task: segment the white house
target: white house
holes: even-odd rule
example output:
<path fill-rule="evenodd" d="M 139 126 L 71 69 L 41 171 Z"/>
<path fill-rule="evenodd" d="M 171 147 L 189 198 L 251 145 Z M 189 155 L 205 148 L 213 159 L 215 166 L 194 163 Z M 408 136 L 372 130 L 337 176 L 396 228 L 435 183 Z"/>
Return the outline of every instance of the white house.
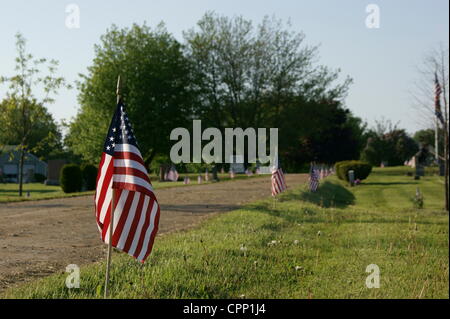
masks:
<path fill-rule="evenodd" d="M 14 183 L 18 182 L 20 157 L 20 152 L 17 148 L 17 146 L 11 145 L 0 146 L 0 180 L 3 180 L 5 182 L 12 182 Z M 47 177 L 47 163 L 40 160 L 34 155 L 30 153 L 26 152 L 25 154 L 24 171 L 24 181 L 25 183 L 33 181 L 34 174 L 41 174 Z"/>

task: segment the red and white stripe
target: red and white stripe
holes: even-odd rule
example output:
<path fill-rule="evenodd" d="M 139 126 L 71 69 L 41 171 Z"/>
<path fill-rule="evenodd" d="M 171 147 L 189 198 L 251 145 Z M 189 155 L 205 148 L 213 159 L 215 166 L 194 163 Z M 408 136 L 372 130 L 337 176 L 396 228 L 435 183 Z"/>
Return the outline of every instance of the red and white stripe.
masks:
<path fill-rule="evenodd" d="M 100 161 L 95 198 L 96 215 L 97 223 L 103 241 L 109 245 L 109 237 L 112 197 L 114 189 L 115 202 L 112 246 L 127 253 L 144 262 L 151 251 L 158 228 L 160 214 L 160 210 L 140 152 L 137 147 L 130 144 L 118 144 L 115 148 L 115 152 L 113 156 L 103 153 Z"/>
<path fill-rule="evenodd" d="M 280 193 L 287 189 L 287 187 L 282 169 L 278 168 L 279 169 L 273 170 L 271 179 L 272 189 L 272 196 L 275 196 Z"/>

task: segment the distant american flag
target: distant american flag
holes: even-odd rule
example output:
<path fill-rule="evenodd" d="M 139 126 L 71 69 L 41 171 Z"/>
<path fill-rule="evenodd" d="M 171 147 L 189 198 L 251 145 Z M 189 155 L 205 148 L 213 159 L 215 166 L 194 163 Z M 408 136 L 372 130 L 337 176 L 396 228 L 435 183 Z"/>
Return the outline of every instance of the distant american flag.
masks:
<path fill-rule="evenodd" d="M 172 167 L 167 171 L 166 170 L 165 178 L 163 178 L 167 181 L 178 181 L 179 175 L 175 167 L 174 166 L 170 166 Z"/>
<path fill-rule="evenodd" d="M 441 109 L 440 100 L 440 96 L 442 92 L 442 91 L 436 72 L 435 74 L 435 114 L 440 121 L 443 126 L 444 124 L 444 120 Z"/>
<path fill-rule="evenodd" d="M 271 183 L 272 189 L 272 196 L 276 197 L 275 196 L 280 193 L 287 189 L 287 184 L 286 186 L 285 178 L 283 172 L 281 168 L 277 168 L 272 171 Z"/>
<path fill-rule="evenodd" d="M 310 171 L 309 181 L 309 185 L 310 191 L 315 192 L 317 189 L 319 185 L 319 175 L 316 168 L 312 165 Z"/>
<path fill-rule="evenodd" d="M 114 217 L 112 246 L 129 254 L 143 263 L 151 251 L 158 228 L 160 213 L 160 209 L 150 181 L 129 120 L 125 111 L 123 103 L 119 102 L 111 122 L 106 139 L 98 171 L 95 201 L 97 224 L 103 241 L 109 244 L 109 235 L 113 189 L 115 190 Z"/>

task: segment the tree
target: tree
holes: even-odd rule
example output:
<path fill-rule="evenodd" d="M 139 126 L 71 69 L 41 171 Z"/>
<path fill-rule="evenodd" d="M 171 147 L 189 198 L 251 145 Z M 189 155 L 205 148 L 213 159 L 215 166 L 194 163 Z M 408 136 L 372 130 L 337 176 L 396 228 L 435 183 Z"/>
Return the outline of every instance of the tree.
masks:
<path fill-rule="evenodd" d="M 398 129 L 397 124 L 393 125 L 390 121 L 380 121 L 376 123 L 376 128 L 371 130 L 368 134 L 367 144 L 362 154 L 362 158 L 366 161 L 375 166 L 379 166 L 383 162 L 384 162 L 391 166 L 403 165 L 405 161 L 410 159 L 413 155 L 417 153 L 419 149 L 416 141 L 407 134 L 404 129 Z"/>
<path fill-rule="evenodd" d="M 449 142 L 448 138 L 449 134 L 449 107 L 448 103 L 449 83 L 449 48 L 442 45 L 429 51 L 425 56 L 418 69 L 419 79 L 415 84 L 412 93 L 415 108 L 419 111 L 418 118 L 422 119 L 421 124 L 427 128 L 433 128 L 438 132 L 441 130 L 444 134 L 444 148 L 437 151 L 439 160 L 443 160 L 445 164 L 445 209 L 449 211 L 449 200 L 448 196 L 449 192 Z M 442 91 L 439 101 L 444 101 L 441 106 L 444 123 L 437 121 L 435 113 L 435 78 L 438 81 Z"/>
<path fill-rule="evenodd" d="M 435 130 L 433 129 L 421 129 L 423 130 L 416 131 L 413 137 L 416 142 L 424 146 L 430 146 L 434 148 L 435 146 Z M 442 150 L 444 149 L 444 138 L 445 134 L 441 128 L 439 131 L 438 138 L 439 136 L 438 145 L 439 149 Z"/>
<path fill-rule="evenodd" d="M 285 27 L 281 20 L 265 17 L 261 23 L 255 27 L 252 22 L 240 16 L 233 18 L 218 15 L 209 11 L 199 20 L 196 27 L 184 33 L 186 53 L 192 63 L 201 107 L 196 108 L 198 117 L 207 120 L 208 124 L 222 129 L 226 127 L 260 127 L 265 126 L 280 127 L 281 113 L 286 104 L 295 96 L 299 95 L 307 99 L 333 99 L 338 100 L 344 97 L 351 81 L 347 78 L 342 84 L 332 86 L 340 73 L 315 64 L 318 48 L 304 44 L 305 35 L 301 32 L 294 32 Z"/>
<path fill-rule="evenodd" d="M 42 119 L 48 119 L 48 114 L 44 106 L 55 101 L 51 96 L 57 93 L 58 89 L 64 86 L 69 87 L 65 82 L 64 78 L 55 76 L 58 64 L 56 60 L 48 60 L 44 58 L 36 59 L 30 54 L 26 52 L 26 40 L 20 33 L 16 33 L 16 44 L 17 54 L 15 70 L 17 74 L 7 77 L 4 76 L 0 78 L 0 83 L 9 83 L 9 89 L 6 100 L 3 107 L 8 110 L 8 115 L 2 115 L 3 134 L 11 135 L 8 137 L 18 142 L 18 148 L 20 152 L 19 169 L 19 196 L 22 196 L 23 176 L 23 170 L 25 153 L 34 142 L 34 148 L 42 144 L 33 140 L 39 135 L 38 133 L 42 128 Z M 52 139 L 51 134 L 46 136 L 54 141 L 55 135 Z M 41 99 L 37 96 L 43 96 Z M 46 71 L 42 70 L 46 67 Z"/>
<path fill-rule="evenodd" d="M 24 121 L 21 116 L 20 111 L 17 107 L 19 102 L 13 98 L 7 98 L 0 102 L 0 122 L 3 124 L 0 127 L 0 143 L 7 145 L 21 145 L 23 131 L 16 129 L 25 123 L 26 127 L 33 127 L 27 138 L 27 150 L 35 155 L 42 160 L 46 161 L 60 154 L 63 150 L 61 138 L 61 133 L 59 128 L 52 116 L 42 104 L 38 104 L 34 101 L 24 101 L 28 108 L 27 117 Z"/>
<path fill-rule="evenodd" d="M 280 140 L 279 151 L 285 164 L 287 161 L 294 166 L 296 161 L 310 160 L 319 153 L 319 157 L 326 159 L 325 152 L 332 152 L 330 148 L 319 151 L 315 150 L 313 155 L 304 157 L 305 149 L 301 149 L 302 139 L 312 143 L 311 135 L 320 130 L 330 128 L 348 130 L 342 135 L 355 133 L 347 126 L 349 112 L 342 110 L 342 101 L 346 94 L 351 81 L 348 77 L 341 84 L 335 84 L 339 76 L 339 70 L 331 70 L 324 66 L 316 65 L 318 50 L 317 46 L 309 46 L 304 43 L 305 35 L 301 32 L 292 31 L 278 19 L 265 17 L 261 23 L 255 27 L 251 21 L 245 19 L 241 16 L 230 18 L 208 12 L 201 18 L 196 27 L 184 33 L 186 54 L 193 64 L 194 88 L 198 96 L 195 116 L 204 121 L 206 125 L 216 127 L 223 131 L 225 127 L 278 127 Z M 328 115 L 325 101 L 334 101 L 336 112 Z M 333 116 L 339 117 L 337 113 L 343 115 L 342 122 L 333 126 Z M 352 143 L 344 144 L 348 139 L 342 138 L 343 144 L 330 144 L 353 147 Z M 358 156 L 360 149 L 355 147 L 356 155 L 345 155 L 344 157 Z M 340 157 L 334 151 L 332 159 Z M 335 137 L 330 131 L 330 136 Z"/>
<path fill-rule="evenodd" d="M 153 30 L 144 24 L 140 26 L 135 24 L 130 28 L 121 29 L 113 25 L 101 38 L 101 43 L 95 46 L 95 57 L 93 63 L 88 69 L 88 74 L 83 76 L 79 86 L 80 91 L 79 100 L 81 107 L 76 117 L 70 125 L 65 142 L 74 153 L 80 155 L 84 161 L 94 164 L 99 160 L 105 136 L 115 105 L 115 88 L 117 76 L 121 74 L 122 82 L 121 92 L 124 99 L 128 115 L 133 125 L 145 163 L 149 165 L 156 154 L 169 152 L 171 146 L 169 136 L 173 128 L 187 126 L 192 106 L 189 88 L 191 83 L 189 62 L 183 57 L 180 44 L 168 33 L 163 24 Z"/>

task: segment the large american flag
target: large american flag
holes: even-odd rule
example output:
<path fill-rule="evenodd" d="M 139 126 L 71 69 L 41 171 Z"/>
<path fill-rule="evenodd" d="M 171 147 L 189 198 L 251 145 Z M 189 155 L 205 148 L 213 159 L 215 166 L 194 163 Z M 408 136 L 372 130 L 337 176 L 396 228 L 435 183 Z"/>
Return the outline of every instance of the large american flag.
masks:
<path fill-rule="evenodd" d="M 109 245 L 109 235 L 111 211 L 111 204 L 114 190 L 114 222 L 113 227 L 112 246 L 131 255 L 143 263 L 151 251 L 158 228 L 160 213 L 160 209 L 150 181 L 135 137 L 123 103 L 119 101 L 108 131 L 98 171 L 95 201 L 97 224 L 103 241 Z"/>
<path fill-rule="evenodd" d="M 444 124 L 444 120 L 441 109 L 440 100 L 440 96 L 442 92 L 442 91 L 436 72 L 435 74 L 435 114 L 440 121 L 443 126 Z"/>
<path fill-rule="evenodd" d="M 315 192 L 317 189 L 319 185 L 319 175 L 317 170 L 314 165 L 311 165 L 309 180 L 309 185 L 310 191 Z"/>
<path fill-rule="evenodd" d="M 280 193 L 287 189 L 287 184 L 286 186 L 285 178 L 283 172 L 281 168 L 277 168 L 272 171 L 271 181 L 272 187 L 272 196 L 276 197 L 275 196 Z"/>

